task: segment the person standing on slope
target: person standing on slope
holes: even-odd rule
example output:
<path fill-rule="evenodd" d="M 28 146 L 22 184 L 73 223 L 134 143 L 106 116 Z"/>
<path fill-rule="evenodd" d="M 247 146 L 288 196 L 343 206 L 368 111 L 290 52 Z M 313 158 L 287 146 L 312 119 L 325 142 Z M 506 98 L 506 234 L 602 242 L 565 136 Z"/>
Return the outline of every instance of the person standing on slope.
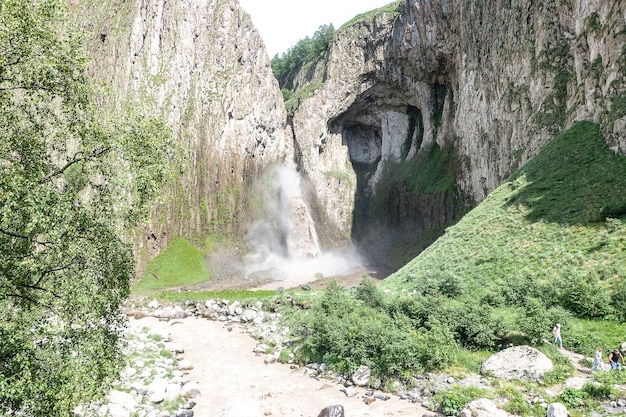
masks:
<path fill-rule="evenodd" d="M 609 360 L 611 368 L 612 369 L 622 370 L 620 365 L 624 365 L 624 359 L 620 351 L 616 348 L 609 356 Z"/>
<path fill-rule="evenodd" d="M 561 331 L 561 326 L 558 322 L 556 324 L 552 330 L 553 340 L 552 344 L 556 344 L 558 341 L 559 347 L 559 348 L 563 348 L 562 344 Z"/>
<path fill-rule="evenodd" d="M 602 357 L 602 347 L 598 347 L 594 355 L 594 363 L 592 369 L 591 367 L 591 371 L 593 371 L 597 369 L 599 369 L 604 372 L 604 363 Z"/>

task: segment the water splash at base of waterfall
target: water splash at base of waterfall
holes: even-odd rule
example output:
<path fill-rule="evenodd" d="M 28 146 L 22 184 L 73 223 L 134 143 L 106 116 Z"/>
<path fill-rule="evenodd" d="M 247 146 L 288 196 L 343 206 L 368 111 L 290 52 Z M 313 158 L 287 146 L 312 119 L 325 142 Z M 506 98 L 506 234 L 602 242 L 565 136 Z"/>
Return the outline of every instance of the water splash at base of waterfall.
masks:
<path fill-rule="evenodd" d="M 246 277 L 253 276 L 273 279 L 277 282 L 288 281 L 292 284 L 299 285 L 320 277 L 339 276 L 354 272 L 361 267 L 361 262 L 355 252 L 350 250 L 323 253 L 320 248 L 315 225 L 307 204 L 300 176 L 295 169 L 285 166 L 272 168 L 262 182 L 262 216 L 250 225 L 247 235 L 248 245 L 254 250 L 244 258 L 244 269 Z"/>

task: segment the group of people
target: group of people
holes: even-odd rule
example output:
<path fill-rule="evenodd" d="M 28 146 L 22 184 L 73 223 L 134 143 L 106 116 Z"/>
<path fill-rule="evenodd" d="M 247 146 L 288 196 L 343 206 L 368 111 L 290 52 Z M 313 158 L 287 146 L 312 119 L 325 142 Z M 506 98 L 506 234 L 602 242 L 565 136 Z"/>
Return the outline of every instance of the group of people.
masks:
<path fill-rule="evenodd" d="M 611 369 L 621 370 L 622 366 L 625 365 L 623 356 L 619 349 L 615 348 L 608 356 L 609 362 Z M 594 355 L 594 363 L 591 369 L 593 371 L 598 369 L 604 372 L 604 362 L 602 356 L 602 347 L 598 347 Z"/>
<path fill-rule="evenodd" d="M 608 355 L 609 362 L 611 369 L 621 370 L 622 366 L 626 365 L 624 362 L 624 358 L 621 352 L 617 347 Z M 594 355 L 594 362 L 591 371 L 598 370 L 604 371 L 604 365 L 602 347 L 598 347 Z M 563 348 L 562 342 L 561 331 L 561 325 L 558 323 L 552 328 L 553 344 L 558 344 L 561 349 Z"/>

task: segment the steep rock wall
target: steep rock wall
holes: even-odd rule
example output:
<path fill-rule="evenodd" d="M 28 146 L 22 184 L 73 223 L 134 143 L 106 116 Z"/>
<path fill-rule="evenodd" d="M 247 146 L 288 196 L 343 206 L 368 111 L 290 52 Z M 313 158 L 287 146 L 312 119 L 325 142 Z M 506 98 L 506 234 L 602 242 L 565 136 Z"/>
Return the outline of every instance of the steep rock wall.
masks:
<path fill-rule="evenodd" d="M 286 126 L 286 113 L 278 85 L 272 74 L 265 48 L 248 15 L 239 6 L 237 0 L 154 0 L 108 1 L 84 0 L 75 4 L 79 20 L 93 35 L 92 46 L 94 61 L 91 67 L 92 75 L 104 81 L 113 93 L 105 105 L 121 106 L 131 105 L 161 116 L 168 122 L 185 153 L 186 160 L 176 181 L 164 194 L 160 205 L 154 211 L 142 236 L 137 237 L 140 260 L 153 256 L 173 236 L 184 236 L 200 242 L 209 235 L 238 239 L 243 235 L 250 198 L 246 191 L 267 165 L 293 158 L 291 130 Z"/>
<path fill-rule="evenodd" d="M 313 96 L 301 102 L 292 119 L 303 170 L 313 183 L 330 222 L 360 242 L 363 249 L 381 265 L 392 269 L 416 254 L 464 212 L 482 200 L 509 175 L 535 155 L 557 132 L 580 118 L 600 123 L 611 149 L 626 154 L 626 2 L 562 0 L 554 2 L 530 2 L 518 0 L 465 1 L 459 0 L 408 0 L 400 3 L 399 13 L 382 14 L 338 31 L 324 59 L 300 78 L 301 88 L 317 87 Z"/>

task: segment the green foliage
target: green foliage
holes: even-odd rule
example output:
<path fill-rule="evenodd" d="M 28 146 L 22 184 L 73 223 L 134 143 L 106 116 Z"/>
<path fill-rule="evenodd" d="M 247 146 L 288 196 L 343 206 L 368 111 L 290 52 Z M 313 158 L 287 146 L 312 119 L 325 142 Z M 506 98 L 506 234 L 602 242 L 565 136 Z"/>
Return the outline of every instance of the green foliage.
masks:
<path fill-rule="evenodd" d="M 400 13 L 398 9 L 402 1 L 400 0 L 396 0 L 387 5 L 380 8 L 376 9 L 363 13 L 359 14 L 341 26 L 339 30 L 343 30 L 346 28 L 365 21 L 370 21 L 376 16 L 384 13 L 388 13 L 394 16 L 398 16 Z"/>
<path fill-rule="evenodd" d="M 384 296 L 383 292 L 379 289 L 376 283 L 370 278 L 366 278 L 361 281 L 360 285 L 356 289 L 356 298 L 362 302 L 366 306 L 375 309 L 382 310 L 385 304 L 384 300 Z"/>
<path fill-rule="evenodd" d="M 454 335 L 450 328 L 442 323 L 433 316 L 427 323 L 425 328 L 420 334 L 419 343 L 420 361 L 426 369 L 440 370 L 450 366 L 454 361 L 455 356 L 460 354 L 460 349 L 455 340 Z"/>
<path fill-rule="evenodd" d="M 607 384 L 587 383 L 583 386 L 582 390 L 588 398 L 592 398 L 598 400 L 606 400 L 611 398 L 616 392 L 616 390 L 612 384 Z"/>
<path fill-rule="evenodd" d="M 597 277 L 594 273 L 589 273 L 584 275 L 578 271 L 574 271 L 566 270 L 563 274 L 559 283 L 560 301 L 561 305 L 579 317 L 600 318 L 605 317 L 612 312 L 610 293 L 602 286 L 601 286 Z"/>
<path fill-rule="evenodd" d="M 422 283 L 428 283 L 428 288 L 437 288 L 430 280 L 435 270 L 442 277 L 452 276 L 459 279 L 463 292 L 454 298 L 464 303 L 478 299 L 499 305 L 534 306 L 535 311 L 525 310 L 526 319 L 519 325 L 538 342 L 554 324 L 547 322 L 566 310 L 581 317 L 624 317 L 624 310 L 615 309 L 624 298 L 623 279 L 626 273 L 626 218 L 626 158 L 608 150 L 596 124 L 579 121 L 544 147 L 538 155 L 454 226 L 448 228 L 445 234 L 412 261 L 381 283 L 384 289 L 414 289 L 424 293 Z M 544 313 L 547 306 L 562 309 Z M 535 302 L 529 303 L 528 298 L 534 298 Z"/>
<path fill-rule="evenodd" d="M 299 41 L 291 48 L 280 56 L 277 54 L 272 58 L 271 63 L 272 70 L 275 77 L 279 82 L 281 89 L 285 84 L 285 79 L 303 67 L 319 58 L 320 54 L 326 51 L 334 34 L 334 28 L 332 24 L 320 26 L 311 39 L 308 37 Z"/>
<path fill-rule="evenodd" d="M 3 413 L 34 416 L 70 416 L 78 404 L 101 395 L 115 377 L 120 365 L 120 332 L 124 320 L 118 309 L 128 294 L 130 278 L 135 274 L 130 248 L 120 237 L 120 231 L 135 224 L 148 210 L 170 173 L 170 163 L 175 157 L 170 132 L 161 121 L 126 109 L 123 114 L 105 113 L 95 102 L 96 93 L 85 78 L 87 60 L 82 35 L 67 20 L 64 0 L 35 1 L 5 0 L 0 3 L 0 175 L 0 364 L 0 409 Z"/>
<path fill-rule="evenodd" d="M 486 390 L 479 387 L 454 385 L 450 388 L 439 392 L 434 396 L 434 400 L 439 404 L 439 409 L 445 416 L 456 416 L 472 401 L 481 398 L 485 398 L 489 396 Z"/>
<path fill-rule="evenodd" d="M 626 372 L 619 370 L 612 370 L 605 372 L 598 372 L 593 374 L 595 380 L 603 385 L 611 385 L 609 386 L 617 385 L 621 385 L 626 384 Z"/>
<path fill-rule="evenodd" d="M 532 411 L 531 407 L 529 406 L 522 393 L 517 387 L 510 386 L 506 386 L 497 390 L 497 395 L 499 398 L 503 398 L 507 400 L 504 405 L 503 409 L 510 414 L 521 416 L 526 416 L 531 415 Z"/>
<path fill-rule="evenodd" d="M 206 281 L 210 279 L 210 273 L 205 263 L 203 251 L 184 238 L 174 238 L 162 252 L 150 261 L 146 272 L 142 278 L 133 286 L 133 292 L 139 294 L 144 294 L 152 291 L 179 286 L 187 286 Z"/>
<path fill-rule="evenodd" d="M 526 300 L 527 304 L 523 310 L 524 314 L 520 320 L 519 329 L 530 339 L 533 344 L 538 344 L 550 331 L 554 323 L 551 319 L 547 311 L 543 305 L 539 300 L 532 298 Z"/>
<path fill-rule="evenodd" d="M 572 388 L 565 388 L 559 396 L 559 400 L 568 408 L 578 408 L 584 405 L 587 396 L 585 391 Z"/>
<path fill-rule="evenodd" d="M 464 304 L 450 315 L 455 318 L 452 326 L 459 342 L 464 347 L 472 350 L 485 349 L 489 349 L 493 350 L 501 341 L 506 333 L 506 329 L 501 319 L 493 316 L 491 307 L 475 304 Z"/>
<path fill-rule="evenodd" d="M 435 143 L 431 145 L 427 157 L 415 156 L 410 160 L 404 160 L 390 164 L 377 186 L 378 192 L 383 194 L 390 188 L 392 184 L 400 183 L 404 184 L 410 191 L 418 191 L 423 193 L 434 194 L 440 192 L 455 190 L 455 177 L 452 162 L 452 149 L 443 149 Z"/>

